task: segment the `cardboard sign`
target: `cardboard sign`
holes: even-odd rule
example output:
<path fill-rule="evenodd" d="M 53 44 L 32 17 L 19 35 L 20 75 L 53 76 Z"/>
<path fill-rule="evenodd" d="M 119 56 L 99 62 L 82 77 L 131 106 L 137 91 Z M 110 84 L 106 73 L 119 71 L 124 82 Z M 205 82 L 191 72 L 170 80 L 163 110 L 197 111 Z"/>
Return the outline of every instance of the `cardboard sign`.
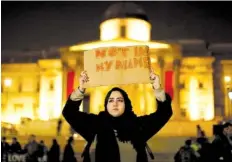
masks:
<path fill-rule="evenodd" d="M 94 87 L 99 86 L 118 85 L 128 84 L 143 83 L 150 83 L 149 75 L 150 73 L 150 67 L 149 46 L 129 46 L 127 47 L 109 47 L 99 48 L 87 51 L 84 52 L 84 70 L 86 70 L 89 77 L 89 82 L 85 84 L 85 87 Z"/>

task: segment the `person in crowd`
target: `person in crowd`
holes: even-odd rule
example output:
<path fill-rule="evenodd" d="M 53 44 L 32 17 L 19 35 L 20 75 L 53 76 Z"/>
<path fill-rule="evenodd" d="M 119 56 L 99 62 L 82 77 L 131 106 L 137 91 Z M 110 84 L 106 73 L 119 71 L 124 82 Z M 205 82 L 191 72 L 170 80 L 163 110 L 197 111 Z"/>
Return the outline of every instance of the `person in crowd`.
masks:
<path fill-rule="evenodd" d="M 60 162 L 60 146 L 57 141 L 56 139 L 53 139 L 52 145 L 48 153 L 48 162 Z"/>
<path fill-rule="evenodd" d="M 34 135 L 30 135 L 28 143 L 25 145 L 24 150 L 26 153 L 26 162 L 38 162 L 38 155 L 39 145 L 36 140 L 36 136 Z"/>
<path fill-rule="evenodd" d="M 213 150 L 212 154 L 214 162 L 231 162 L 232 160 L 232 124 L 228 122 L 221 124 L 222 130 L 222 132 L 215 136 L 215 138 L 212 143 Z"/>
<path fill-rule="evenodd" d="M 7 141 L 6 142 L 6 138 L 7 137 L 3 136 L 1 142 L 1 161 L 4 162 L 8 162 L 8 154 L 10 147 Z"/>
<path fill-rule="evenodd" d="M 21 153 L 21 146 L 16 137 L 13 137 L 12 139 L 12 143 L 10 147 L 10 152 L 13 153 Z"/>
<path fill-rule="evenodd" d="M 73 149 L 74 140 L 72 136 L 68 139 L 68 140 L 64 150 L 63 158 L 62 162 L 77 162 L 77 160 L 75 156 L 75 153 Z"/>
<path fill-rule="evenodd" d="M 198 156 L 194 149 L 191 146 L 192 142 L 193 141 L 189 139 L 185 141 L 185 145 L 181 147 L 175 155 L 174 158 L 175 162 L 197 162 L 198 157 L 196 156 Z"/>

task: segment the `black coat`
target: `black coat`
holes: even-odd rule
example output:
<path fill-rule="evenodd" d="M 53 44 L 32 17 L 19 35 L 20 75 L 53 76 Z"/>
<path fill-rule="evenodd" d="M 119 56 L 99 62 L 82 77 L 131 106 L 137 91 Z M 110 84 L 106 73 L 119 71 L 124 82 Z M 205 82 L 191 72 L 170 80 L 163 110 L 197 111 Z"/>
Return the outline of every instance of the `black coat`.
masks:
<path fill-rule="evenodd" d="M 91 114 L 79 111 L 79 107 L 82 101 L 73 101 L 69 98 L 66 103 L 62 112 L 64 117 L 74 130 L 82 136 L 86 141 L 90 143 L 94 138 L 97 133 L 97 140 L 96 151 L 95 158 L 96 156 L 95 162 L 120 162 L 120 158 L 118 144 L 112 128 L 108 127 L 108 123 L 101 120 L 99 115 Z M 148 162 L 148 160 L 145 148 L 147 141 L 154 135 L 165 125 L 172 115 L 171 100 L 170 96 L 166 93 L 166 100 L 163 102 L 156 100 L 158 105 L 157 111 L 148 115 L 137 117 L 141 124 L 142 135 L 138 141 L 140 148 L 137 149 L 137 162 Z M 89 154 L 85 154 L 84 161 L 90 161 Z M 90 150 L 86 150 L 87 153 Z"/>
<path fill-rule="evenodd" d="M 212 145 L 213 150 L 212 155 L 214 159 L 213 162 L 231 162 L 232 160 L 232 146 L 229 142 L 226 136 L 222 135 L 218 136 L 215 136 L 217 137 L 213 140 Z M 224 159 L 222 160 L 218 159 L 221 157 Z"/>
<path fill-rule="evenodd" d="M 64 151 L 63 158 L 62 162 L 77 162 L 75 155 L 75 153 L 71 145 L 72 144 L 67 144 L 65 147 Z"/>

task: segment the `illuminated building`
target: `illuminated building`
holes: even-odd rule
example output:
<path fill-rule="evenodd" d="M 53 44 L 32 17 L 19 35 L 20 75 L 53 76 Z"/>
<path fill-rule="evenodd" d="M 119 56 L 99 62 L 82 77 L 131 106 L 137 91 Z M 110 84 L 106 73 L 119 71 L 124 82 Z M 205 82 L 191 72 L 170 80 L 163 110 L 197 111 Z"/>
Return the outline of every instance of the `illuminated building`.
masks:
<path fill-rule="evenodd" d="M 50 55 L 51 52 L 39 54 L 33 53 L 34 56 L 27 56 L 31 61 L 25 61 L 21 58 L 22 61 L 15 60 L 10 62 L 2 62 L 2 103 L 1 107 L 2 115 L 2 121 L 17 123 L 21 117 L 27 117 L 33 119 L 41 119 L 43 120 L 56 119 L 60 117 L 62 109 L 67 97 L 78 84 L 77 78 L 83 69 L 83 51 L 99 47 L 116 46 L 145 45 L 149 45 L 152 66 L 156 73 L 160 75 L 162 83 L 167 93 L 171 95 L 173 99 L 173 107 L 174 113 L 172 121 L 198 121 L 200 120 L 211 121 L 218 117 L 221 118 L 232 118 L 232 102 L 230 98 L 232 89 L 232 59 L 227 57 L 232 53 L 232 44 L 225 47 L 213 44 L 206 48 L 203 40 L 187 40 L 165 41 L 162 42 L 151 40 L 151 30 L 152 26 L 144 11 L 138 6 L 132 3 L 116 3 L 108 8 L 105 13 L 105 19 L 100 25 L 100 40 L 59 48 L 59 54 Z M 155 111 L 155 104 L 153 92 L 150 85 L 137 84 L 133 85 L 121 86 L 128 92 L 133 104 L 135 112 L 140 115 L 144 114 L 148 114 Z M 110 87 L 99 87 L 97 88 L 91 88 L 87 90 L 85 99 L 82 106 L 82 110 L 88 112 L 97 113 L 103 109 L 104 98 Z M 224 59 L 222 52 L 227 54 Z M 38 56 L 38 58 L 33 57 Z"/>

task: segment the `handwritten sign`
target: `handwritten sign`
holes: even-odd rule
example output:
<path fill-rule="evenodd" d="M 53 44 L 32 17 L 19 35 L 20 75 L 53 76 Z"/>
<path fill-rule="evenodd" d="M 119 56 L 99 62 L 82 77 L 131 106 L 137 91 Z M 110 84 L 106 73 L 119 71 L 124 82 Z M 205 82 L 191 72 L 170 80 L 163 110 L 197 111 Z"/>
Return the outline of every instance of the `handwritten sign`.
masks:
<path fill-rule="evenodd" d="M 117 85 L 127 84 L 144 83 L 149 83 L 150 81 L 149 77 L 150 67 L 149 46 L 129 46 L 127 47 L 109 47 L 99 48 L 87 51 L 84 52 L 84 68 L 87 72 L 90 79 L 88 83 L 86 83 L 85 87 L 94 87 L 98 86 Z"/>

